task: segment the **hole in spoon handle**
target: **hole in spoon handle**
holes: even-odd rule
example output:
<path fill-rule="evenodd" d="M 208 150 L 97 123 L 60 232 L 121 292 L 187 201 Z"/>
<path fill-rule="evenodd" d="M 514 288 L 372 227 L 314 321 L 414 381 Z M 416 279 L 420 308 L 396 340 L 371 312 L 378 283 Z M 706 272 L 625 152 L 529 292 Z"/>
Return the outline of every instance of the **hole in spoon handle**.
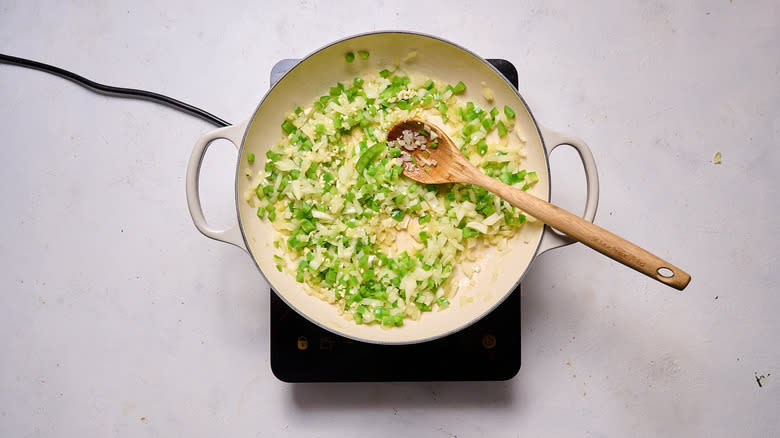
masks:
<path fill-rule="evenodd" d="M 691 279 L 690 275 L 672 266 L 663 265 L 657 269 L 653 277 L 657 280 L 670 286 L 682 291 L 687 286 Z"/>
<path fill-rule="evenodd" d="M 662 267 L 657 269 L 657 274 L 664 278 L 670 278 L 674 276 L 674 272 L 669 268 L 665 267 Z"/>

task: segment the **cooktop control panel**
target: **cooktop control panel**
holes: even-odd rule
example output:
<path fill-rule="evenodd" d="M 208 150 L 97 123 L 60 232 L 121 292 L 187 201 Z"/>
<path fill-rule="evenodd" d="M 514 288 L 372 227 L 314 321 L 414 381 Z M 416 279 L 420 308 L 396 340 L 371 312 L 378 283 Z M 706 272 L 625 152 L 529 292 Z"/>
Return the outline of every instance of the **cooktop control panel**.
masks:
<path fill-rule="evenodd" d="M 334 334 L 313 324 L 288 307 L 275 293 L 271 293 L 271 368 L 278 379 L 287 382 L 407 381 L 450 381 L 505 380 L 513 377 L 520 369 L 520 288 L 518 287 L 499 307 L 477 323 L 459 332 L 438 340 L 409 345 L 378 345 L 354 341 Z"/>

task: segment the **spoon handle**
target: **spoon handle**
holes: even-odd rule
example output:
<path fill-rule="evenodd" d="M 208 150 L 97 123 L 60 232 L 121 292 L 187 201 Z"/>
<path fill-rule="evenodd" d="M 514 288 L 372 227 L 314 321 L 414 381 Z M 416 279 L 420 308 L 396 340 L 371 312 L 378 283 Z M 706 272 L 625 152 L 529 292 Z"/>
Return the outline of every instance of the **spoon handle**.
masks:
<path fill-rule="evenodd" d="M 477 171 L 471 175 L 471 182 L 488 190 L 550 226 L 601 253 L 623 264 L 656 280 L 682 291 L 691 280 L 691 275 L 640 247 L 580 217 L 521 190 L 514 188 Z"/>

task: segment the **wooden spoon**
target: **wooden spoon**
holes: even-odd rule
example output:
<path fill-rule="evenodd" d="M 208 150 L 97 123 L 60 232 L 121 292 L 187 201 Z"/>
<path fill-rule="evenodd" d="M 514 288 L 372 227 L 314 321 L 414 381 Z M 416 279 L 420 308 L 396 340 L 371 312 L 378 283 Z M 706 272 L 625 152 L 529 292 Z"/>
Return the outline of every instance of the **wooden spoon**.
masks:
<path fill-rule="evenodd" d="M 424 184 L 461 183 L 472 184 L 486 189 L 550 226 L 605 255 L 627 266 L 679 290 L 683 290 L 690 282 L 691 276 L 673 265 L 632 243 L 582 218 L 521 190 L 514 188 L 484 174 L 465 157 L 442 130 L 432 124 L 416 119 L 398 121 L 389 129 L 387 137 L 388 142 L 400 139 L 406 130 L 416 133 L 427 131 L 436 133 L 436 140 L 430 140 L 431 135 L 426 141 L 426 152 L 419 149 L 410 151 L 401 148 L 414 156 L 418 164 L 404 162 L 404 174 L 408 177 Z M 435 165 L 422 165 L 435 160 Z M 438 144 L 435 148 L 428 147 L 434 142 Z"/>

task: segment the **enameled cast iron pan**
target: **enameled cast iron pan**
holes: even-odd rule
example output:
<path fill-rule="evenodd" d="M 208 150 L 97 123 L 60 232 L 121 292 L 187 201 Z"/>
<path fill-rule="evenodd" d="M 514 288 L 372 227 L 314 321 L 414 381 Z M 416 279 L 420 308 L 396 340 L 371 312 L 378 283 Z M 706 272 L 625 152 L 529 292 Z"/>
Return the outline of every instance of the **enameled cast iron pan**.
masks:
<path fill-rule="evenodd" d="M 572 242 L 538 223 L 527 223 L 510 243 L 511 250 L 502 254 L 491 248 L 479 258 L 481 270 L 469 280 L 455 276 L 449 280 L 463 282 L 450 307 L 444 311 L 425 312 L 419 321 L 405 320 L 404 326 L 387 329 L 376 324 L 359 325 L 340 316 L 335 306 L 307 294 L 289 273 L 277 272 L 273 243 L 275 231 L 270 224 L 257 218 L 255 209 L 245 201 L 245 194 L 255 189 L 243 172 L 249 152 L 263 159 L 267 150 L 279 141 L 285 113 L 298 105 L 306 105 L 323 95 L 338 81 L 345 82 L 369 72 L 376 72 L 415 51 L 418 55 L 411 61 L 400 66 L 407 73 L 426 75 L 452 84 L 462 81 L 468 86 L 462 101 L 482 101 L 482 82 L 495 92 L 495 107 L 511 106 L 516 112 L 516 121 L 526 135 L 524 168 L 538 172 L 539 180 L 532 190 L 533 195 L 549 201 L 550 185 L 548 157 L 554 148 L 562 144 L 572 145 L 578 152 L 584 165 L 587 183 L 587 198 L 584 215 L 587 220 L 593 221 L 598 203 L 598 181 L 595 163 L 589 148 L 582 140 L 547 129 L 539 125 L 517 90 L 487 61 L 459 46 L 439 38 L 410 32 L 377 32 L 350 37 L 326 46 L 307 56 L 275 84 L 262 100 L 250 118 L 242 123 L 208 132 L 198 140 L 189 162 L 186 185 L 188 205 L 196 227 L 206 236 L 235 245 L 247 251 L 271 286 L 287 304 L 313 323 L 342 336 L 365 342 L 389 344 L 407 344 L 432 340 L 460 330 L 482 318 L 502 302 L 520 282 L 536 257 L 547 250 Z M 200 203 L 198 188 L 200 166 L 206 150 L 212 141 L 221 138 L 229 140 L 239 149 L 235 175 L 235 196 L 238 224 L 225 230 L 215 230 L 205 220 Z M 348 63 L 343 60 L 346 52 L 370 51 L 370 59 Z M 511 135 L 510 142 L 520 142 L 517 136 Z"/>

